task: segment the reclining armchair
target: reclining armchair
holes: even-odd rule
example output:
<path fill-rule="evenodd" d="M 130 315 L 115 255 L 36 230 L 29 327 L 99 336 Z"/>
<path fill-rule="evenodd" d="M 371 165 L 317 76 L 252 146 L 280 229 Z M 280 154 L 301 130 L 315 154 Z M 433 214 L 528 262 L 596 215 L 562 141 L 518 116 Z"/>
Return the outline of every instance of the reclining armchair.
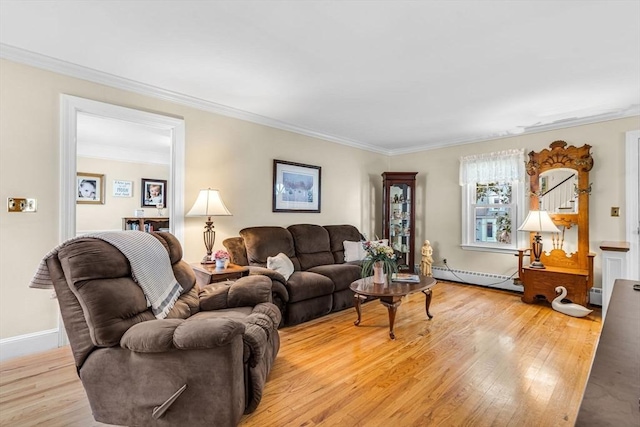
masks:
<path fill-rule="evenodd" d="M 64 324 L 71 346 L 78 374 L 86 391 L 94 418 L 99 422 L 131 426 L 236 426 L 243 414 L 252 412 L 260 401 L 265 382 L 279 349 L 278 325 L 281 319 L 279 310 L 271 302 L 271 279 L 258 276 L 245 277 L 236 281 L 209 286 L 200 292 L 195 284 L 195 276 L 189 265 L 182 260 L 182 249 L 178 240 L 170 233 L 153 233 L 168 251 L 174 275 L 183 290 L 165 319 L 157 319 L 148 307 L 145 295 L 132 276 L 130 263 L 120 250 L 103 240 L 88 237 L 73 240 L 45 260 L 59 303 Z"/>

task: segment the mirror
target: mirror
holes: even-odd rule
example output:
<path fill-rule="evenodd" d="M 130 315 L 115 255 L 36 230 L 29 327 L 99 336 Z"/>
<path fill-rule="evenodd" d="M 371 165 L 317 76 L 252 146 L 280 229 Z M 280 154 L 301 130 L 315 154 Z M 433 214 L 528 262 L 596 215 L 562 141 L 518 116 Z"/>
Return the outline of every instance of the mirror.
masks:
<path fill-rule="evenodd" d="M 546 171 L 540 174 L 539 181 L 539 197 L 540 209 L 547 210 L 550 214 L 565 213 L 578 213 L 578 199 L 576 196 L 576 190 L 578 182 L 578 173 L 575 169 L 561 168 Z"/>

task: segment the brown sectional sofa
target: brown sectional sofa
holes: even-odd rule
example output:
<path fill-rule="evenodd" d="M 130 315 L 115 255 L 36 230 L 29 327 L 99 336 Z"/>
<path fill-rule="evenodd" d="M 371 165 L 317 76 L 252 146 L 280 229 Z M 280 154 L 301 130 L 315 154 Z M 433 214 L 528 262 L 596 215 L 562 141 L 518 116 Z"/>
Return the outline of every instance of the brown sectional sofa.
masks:
<path fill-rule="evenodd" d="M 344 241 L 362 241 L 363 237 L 356 227 L 349 225 L 332 225 L 324 226 L 308 224 L 296 224 L 286 228 L 275 226 L 252 227 L 241 230 L 240 236 L 226 239 L 223 243 L 230 253 L 232 263 L 249 267 L 252 275 L 259 274 L 269 276 L 272 281 L 273 301 L 281 311 L 284 325 L 293 325 L 353 306 L 353 293 L 349 288 L 350 284 L 361 277 L 361 266 L 359 262 L 344 263 Z M 267 259 L 283 252 L 293 263 L 294 271 L 288 279 L 276 271 L 267 269 Z"/>

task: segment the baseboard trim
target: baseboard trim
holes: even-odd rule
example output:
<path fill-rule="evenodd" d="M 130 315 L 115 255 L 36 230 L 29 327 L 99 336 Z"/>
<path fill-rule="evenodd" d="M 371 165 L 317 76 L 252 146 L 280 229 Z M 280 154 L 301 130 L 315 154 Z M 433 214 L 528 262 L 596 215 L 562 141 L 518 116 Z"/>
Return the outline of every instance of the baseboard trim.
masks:
<path fill-rule="evenodd" d="M 3 339 L 0 340 L 0 363 L 13 358 L 34 354 L 53 349 L 58 348 L 59 344 L 58 329 L 52 329 Z"/>
<path fill-rule="evenodd" d="M 523 293 L 524 289 L 522 285 L 515 285 L 513 279 L 508 276 L 497 275 L 488 273 L 483 273 L 451 269 L 446 267 L 434 266 L 432 269 L 433 276 L 437 279 L 476 285 L 513 291 Z M 602 289 L 598 288 L 591 288 L 589 296 L 589 302 L 591 305 L 602 306 Z"/>
<path fill-rule="evenodd" d="M 485 273 L 452 269 L 445 267 L 434 266 L 432 269 L 433 276 L 437 279 L 464 283 L 518 292 L 523 292 L 523 286 L 514 284 L 513 278 L 509 276 L 498 275 L 490 273 Z"/>

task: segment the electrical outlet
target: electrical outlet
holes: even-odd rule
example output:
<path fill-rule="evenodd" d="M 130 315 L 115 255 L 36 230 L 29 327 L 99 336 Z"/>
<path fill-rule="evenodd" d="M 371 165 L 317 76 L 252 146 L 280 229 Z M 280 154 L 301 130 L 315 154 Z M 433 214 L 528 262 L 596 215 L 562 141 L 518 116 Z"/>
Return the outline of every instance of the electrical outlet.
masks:
<path fill-rule="evenodd" d="M 620 208 L 618 207 L 611 207 L 611 216 L 613 217 L 617 217 L 619 216 L 619 212 Z"/>
<path fill-rule="evenodd" d="M 445 258 L 444 257 L 443 262 L 446 266 L 447 264 L 447 259 Z"/>
<path fill-rule="evenodd" d="M 37 211 L 37 200 L 29 198 L 19 198 L 13 197 L 15 198 L 8 198 L 7 203 L 8 201 L 7 208 L 8 212 L 23 212 L 32 213 Z"/>

